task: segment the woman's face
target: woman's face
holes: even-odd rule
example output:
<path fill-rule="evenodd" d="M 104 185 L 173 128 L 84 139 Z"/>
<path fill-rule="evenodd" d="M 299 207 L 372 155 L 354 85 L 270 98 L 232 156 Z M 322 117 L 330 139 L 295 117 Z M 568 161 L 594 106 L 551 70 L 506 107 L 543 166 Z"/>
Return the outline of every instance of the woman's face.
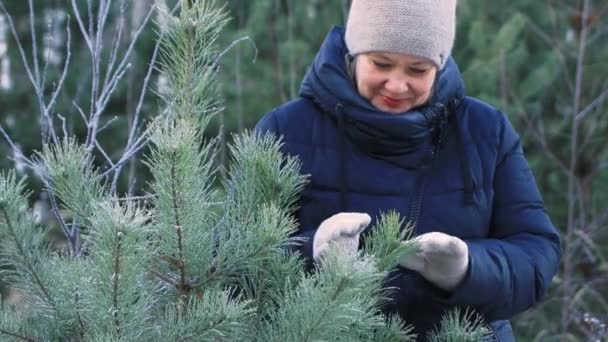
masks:
<path fill-rule="evenodd" d="M 360 95 L 367 99 L 378 109 L 390 113 L 402 113 L 425 103 L 430 97 L 437 70 L 436 66 L 430 60 L 414 56 L 395 53 L 379 52 L 371 52 L 358 55 L 355 69 L 357 88 Z"/>

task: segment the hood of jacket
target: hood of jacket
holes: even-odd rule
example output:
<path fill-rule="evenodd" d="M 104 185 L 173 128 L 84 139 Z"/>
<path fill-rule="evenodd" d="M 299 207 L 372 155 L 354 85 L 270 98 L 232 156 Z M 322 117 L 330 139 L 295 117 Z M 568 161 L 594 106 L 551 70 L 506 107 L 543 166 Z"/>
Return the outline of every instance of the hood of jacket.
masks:
<path fill-rule="evenodd" d="M 346 60 L 348 51 L 344 41 L 344 29 L 340 27 L 333 27 L 323 43 L 301 85 L 300 95 L 314 101 L 323 111 L 337 122 L 341 133 L 345 135 L 355 147 L 376 158 L 383 159 L 407 168 L 416 168 L 429 159 L 434 152 L 433 147 L 437 145 L 437 138 L 452 105 L 464 97 L 464 87 L 457 64 L 450 58 L 443 69 L 439 72 L 431 99 L 425 105 L 400 114 L 387 113 L 376 108 L 366 99 L 359 94 L 354 83 L 347 72 Z"/>

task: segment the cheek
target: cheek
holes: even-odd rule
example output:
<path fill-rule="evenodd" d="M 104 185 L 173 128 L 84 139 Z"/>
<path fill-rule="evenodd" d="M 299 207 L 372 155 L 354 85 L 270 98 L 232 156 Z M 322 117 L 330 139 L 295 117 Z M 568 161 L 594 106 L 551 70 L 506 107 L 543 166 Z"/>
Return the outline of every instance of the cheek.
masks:
<path fill-rule="evenodd" d="M 369 100 L 378 90 L 378 89 L 382 87 L 382 80 L 378 77 L 376 77 L 372 74 L 363 74 L 365 76 L 357 80 L 358 90 L 361 95 Z"/>
<path fill-rule="evenodd" d="M 422 101 L 426 101 L 430 96 L 432 92 L 433 88 L 433 83 L 432 81 L 422 80 L 421 82 L 417 83 L 414 89 L 416 94 Z"/>

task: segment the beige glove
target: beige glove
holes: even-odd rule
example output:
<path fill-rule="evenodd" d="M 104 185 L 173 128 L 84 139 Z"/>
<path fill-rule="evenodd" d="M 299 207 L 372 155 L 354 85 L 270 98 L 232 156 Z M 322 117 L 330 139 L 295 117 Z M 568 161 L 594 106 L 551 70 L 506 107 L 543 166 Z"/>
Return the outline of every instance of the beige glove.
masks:
<path fill-rule="evenodd" d="M 447 291 L 452 290 L 458 286 L 463 279 L 468 268 L 469 257 L 467 244 L 462 240 L 453 236 L 439 232 L 430 232 L 414 238 L 419 247 L 417 253 L 404 256 L 400 261 L 400 265 L 405 268 L 418 272 L 426 279 L 438 287 Z"/>
<path fill-rule="evenodd" d="M 335 245 L 350 253 L 356 253 L 359 246 L 359 239 L 360 233 L 371 223 L 371 218 L 368 214 L 362 213 L 338 213 L 323 221 L 315 234 L 313 242 L 313 258 L 315 262 L 319 260 L 331 245 Z"/>

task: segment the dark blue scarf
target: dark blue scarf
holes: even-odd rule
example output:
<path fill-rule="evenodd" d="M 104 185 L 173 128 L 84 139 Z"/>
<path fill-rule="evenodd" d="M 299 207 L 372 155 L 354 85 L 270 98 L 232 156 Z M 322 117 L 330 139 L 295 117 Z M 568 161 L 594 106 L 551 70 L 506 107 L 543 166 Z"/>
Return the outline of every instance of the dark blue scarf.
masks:
<path fill-rule="evenodd" d="M 456 64 L 450 59 L 443 70 L 439 74 L 431 100 L 425 105 L 401 114 L 386 113 L 377 109 L 366 99 L 359 95 L 354 83 L 348 75 L 345 57 L 348 52 L 344 42 L 344 28 L 334 27 L 327 36 L 302 84 L 300 92 L 301 96 L 312 99 L 324 112 L 335 120 L 342 132 L 354 146 L 370 156 L 390 162 L 406 168 L 417 168 L 430 159 L 435 147 L 438 131 L 445 122 L 451 104 L 460 99 L 464 93 L 462 81 Z"/>

